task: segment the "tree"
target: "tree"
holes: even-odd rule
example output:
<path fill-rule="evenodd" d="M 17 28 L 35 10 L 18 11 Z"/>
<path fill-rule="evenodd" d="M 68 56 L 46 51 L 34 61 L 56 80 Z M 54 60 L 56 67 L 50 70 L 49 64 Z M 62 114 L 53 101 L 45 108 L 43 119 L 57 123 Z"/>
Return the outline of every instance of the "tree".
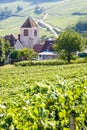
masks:
<path fill-rule="evenodd" d="M 5 53 L 3 41 L 4 40 L 0 39 L 0 65 L 3 65 L 5 60 Z"/>
<path fill-rule="evenodd" d="M 12 47 L 11 49 L 10 42 L 8 41 L 4 41 L 4 45 L 5 53 L 6 60 L 8 56 L 11 51 Z"/>
<path fill-rule="evenodd" d="M 81 20 L 80 19 L 76 25 L 75 24 L 74 30 L 78 32 L 79 31 L 81 33 L 85 33 L 83 32 L 87 31 L 87 21 L 84 19 Z"/>
<path fill-rule="evenodd" d="M 18 5 L 17 8 L 17 12 L 21 11 L 22 10 L 22 6 Z"/>
<path fill-rule="evenodd" d="M 39 5 L 38 4 L 35 8 L 34 13 L 38 14 L 42 14 L 40 13 L 44 12 L 44 8 Z"/>
<path fill-rule="evenodd" d="M 25 60 L 31 60 L 37 56 L 37 54 L 33 49 L 29 48 L 24 48 L 20 51 L 22 51 L 22 56 L 23 56 Z"/>
<path fill-rule="evenodd" d="M 20 51 L 16 50 L 14 50 L 10 53 L 10 57 L 12 61 L 12 62 L 17 61 L 20 59 Z"/>
<path fill-rule="evenodd" d="M 10 51 L 10 44 L 7 40 L 6 42 L 3 38 L 0 38 L 0 65 L 4 65 L 7 59 L 7 57 Z"/>
<path fill-rule="evenodd" d="M 60 34 L 56 41 L 55 46 L 54 44 L 54 49 L 57 50 L 55 51 L 59 53 L 57 54 L 61 54 L 61 51 L 64 57 L 65 57 L 69 64 L 73 56 L 76 52 L 76 51 L 80 51 L 82 47 L 82 41 L 83 41 L 81 36 L 79 36 L 81 35 L 76 32 L 72 31 L 68 30 L 70 31 L 63 32 Z"/>
<path fill-rule="evenodd" d="M 26 60 L 33 61 L 31 60 L 37 56 L 37 54 L 33 49 L 29 48 L 24 48 L 20 50 L 15 50 L 12 52 L 11 52 L 10 56 L 12 64 L 14 62 Z"/>
<path fill-rule="evenodd" d="M 5 8 L 1 8 L 0 11 L 0 19 L 4 19 L 8 17 L 12 16 L 12 10 L 7 7 L 3 7 Z"/>

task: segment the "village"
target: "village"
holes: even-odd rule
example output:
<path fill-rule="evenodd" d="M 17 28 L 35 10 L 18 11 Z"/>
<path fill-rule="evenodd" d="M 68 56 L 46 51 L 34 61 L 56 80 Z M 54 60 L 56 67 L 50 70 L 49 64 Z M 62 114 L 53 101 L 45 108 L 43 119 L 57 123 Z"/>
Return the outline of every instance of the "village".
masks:
<path fill-rule="evenodd" d="M 57 55 L 54 50 L 52 46 L 55 42 L 55 38 L 51 38 L 44 40 L 40 39 L 39 36 L 39 28 L 35 22 L 31 17 L 28 17 L 27 19 L 20 28 L 20 34 L 18 34 L 15 38 L 15 35 L 13 34 L 9 35 L 5 35 L 4 38 L 5 40 L 10 42 L 10 46 L 15 48 L 16 50 L 20 50 L 24 48 L 33 48 L 36 53 L 38 53 L 38 60 L 52 59 L 56 58 Z"/>
<path fill-rule="evenodd" d="M 79 58 L 82 57 L 84 62 L 84 57 L 86 57 L 87 55 L 87 51 L 86 38 L 85 38 L 80 34 L 79 33 L 74 31 L 75 30 L 66 30 L 61 33 L 54 32 L 54 33 L 53 37 L 46 38 L 40 37 L 40 32 L 39 25 L 30 17 L 28 17 L 23 24 L 19 27 L 20 31 L 20 33 L 16 35 L 14 34 L 6 35 L 3 37 L 1 42 L 2 42 L 4 46 L 4 50 L 3 50 L 1 55 L 2 57 L 0 61 L 1 61 L 1 65 L 9 64 L 13 64 L 17 62 L 29 60 L 29 61 L 32 60 L 54 60 L 52 59 L 59 61 L 57 60 L 61 60 L 65 63 L 70 63 L 73 58 L 74 57 L 75 57 L 74 60 Z M 41 21 L 44 25 L 43 21 L 44 20 Z M 1 49 L 3 49 L 3 48 L 1 45 Z M 59 64 L 61 63 L 57 63 L 55 64 Z M 3 41 L 4 38 L 4 43 Z M 76 40 L 77 38 L 77 42 Z M 58 41 L 59 39 L 59 43 Z M 4 58 L 3 56 L 4 54 Z M 7 42 L 9 43 L 6 43 Z M 8 45 L 5 45 L 6 44 Z M 9 47 L 6 47 L 7 46 Z"/>
<path fill-rule="evenodd" d="M 87 0 L 30 0 L 0 0 L 0 130 L 87 130 L 87 7 Z"/>

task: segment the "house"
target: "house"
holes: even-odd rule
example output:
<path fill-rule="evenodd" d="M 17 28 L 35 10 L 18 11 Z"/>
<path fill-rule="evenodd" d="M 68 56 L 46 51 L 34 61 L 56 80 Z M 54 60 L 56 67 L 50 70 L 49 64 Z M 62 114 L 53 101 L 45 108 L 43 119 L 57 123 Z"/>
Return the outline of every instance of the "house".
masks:
<path fill-rule="evenodd" d="M 54 52 L 47 51 L 49 52 L 45 51 L 38 54 L 38 59 L 43 60 L 51 59 L 55 59 L 57 56 L 58 55 Z"/>
<path fill-rule="evenodd" d="M 57 54 L 54 52 L 53 45 L 55 43 L 55 39 L 50 39 L 52 38 L 46 40 L 44 45 L 43 46 L 42 50 L 41 51 L 38 55 L 38 58 L 44 60 L 49 59 L 53 59 L 57 57 Z"/>
<path fill-rule="evenodd" d="M 57 55 L 54 51 L 53 47 L 51 46 L 55 43 L 55 39 L 50 39 L 52 38 L 48 39 L 43 43 L 45 44 L 38 44 L 34 46 L 34 50 L 38 53 L 38 59 L 46 60 L 47 59 L 52 59 L 56 58 Z"/>

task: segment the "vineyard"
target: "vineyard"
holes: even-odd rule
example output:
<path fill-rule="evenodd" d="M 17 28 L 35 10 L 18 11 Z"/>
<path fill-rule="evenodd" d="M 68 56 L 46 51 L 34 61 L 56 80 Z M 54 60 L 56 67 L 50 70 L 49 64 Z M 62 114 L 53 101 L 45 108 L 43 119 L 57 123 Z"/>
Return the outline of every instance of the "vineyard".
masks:
<path fill-rule="evenodd" d="M 1 67 L 0 70 L 0 130 L 70 130 L 73 124 L 72 123 L 73 121 L 75 126 L 72 127 L 76 129 L 77 130 L 87 130 L 87 63 L 82 63 L 84 64 L 79 64 L 52 66 L 33 66 L 19 67 L 21 66 L 15 67 Z M 73 118 L 75 118 L 71 120 L 71 115 L 73 112 Z"/>

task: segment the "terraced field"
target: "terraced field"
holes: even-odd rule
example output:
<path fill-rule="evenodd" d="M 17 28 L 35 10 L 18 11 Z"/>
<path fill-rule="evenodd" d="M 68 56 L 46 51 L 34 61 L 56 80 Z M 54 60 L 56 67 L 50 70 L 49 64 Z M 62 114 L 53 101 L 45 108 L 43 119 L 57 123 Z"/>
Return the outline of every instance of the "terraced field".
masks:
<path fill-rule="evenodd" d="M 0 20 L 0 35 L 10 34 L 12 33 L 16 34 L 20 32 L 19 27 L 21 26 L 28 16 L 30 16 L 34 18 L 36 22 L 40 21 L 44 15 L 45 12 L 45 14 L 47 13 L 48 15 L 44 21 L 44 22 L 49 24 L 55 29 L 59 31 L 61 31 L 71 24 L 75 24 L 78 20 L 86 17 L 87 9 L 87 2 L 86 0 L 80 1 L 82 0 L 62 0 L 64 1 L 54 2 L 51 3 L 51 2 L 40 4 L 40 6 L 44 8 L 44 12 L 43 11 L 40 15 L 34 13 L 34 12 L 36 5 L 33 5 L 29 2 L 11 2 L 13 3 L 9 2 L 8 4 L 4 3 L 0 4 L 0 8 L 7 7 L 11 9 L 12 9 L 13 13 L 15 13 L 18 5 L 21 5 L 23 9 L 20 12 L 16 13 L 16 16 L 13 16 L 3 20 Z M 51 30 L 49 31 L 48 32 L 47 27 L 40 27 L 40 36 L 45 35 L 49 36 L 53 36 L 54 34 Z M 85 13 L 85 15 L 71 15 L 76 12 Z"/>

